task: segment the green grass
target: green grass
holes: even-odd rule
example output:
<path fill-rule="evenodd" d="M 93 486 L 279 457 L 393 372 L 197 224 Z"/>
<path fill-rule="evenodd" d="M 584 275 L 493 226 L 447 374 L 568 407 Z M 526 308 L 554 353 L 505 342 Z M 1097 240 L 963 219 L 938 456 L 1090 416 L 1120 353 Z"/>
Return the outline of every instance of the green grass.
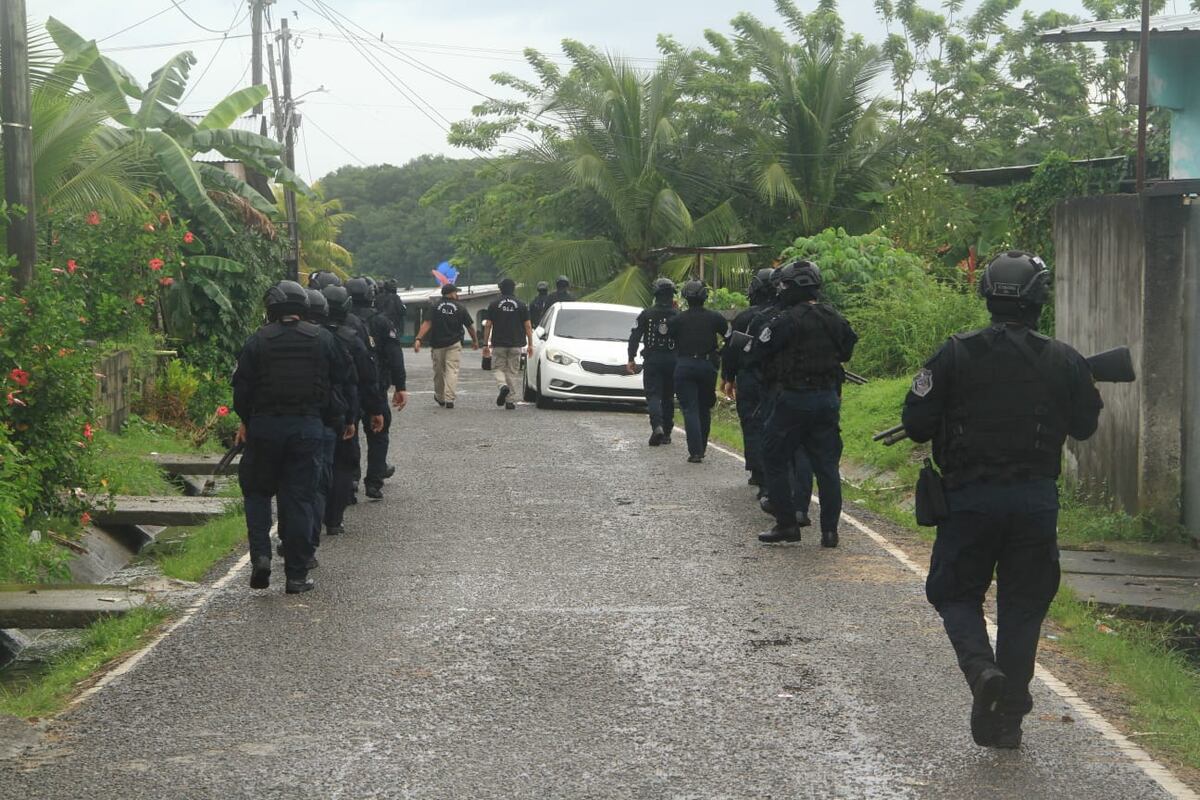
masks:
<path fill-rule="evenodd" d="M 1124 688 L 1140 733 L 1139 742 L 1150 749 L 1168 753 L 1193 768 L 1200 768 L 1200 672 L 1185 654 L 1171 647 L 1171 635 L 1176 632 L 1174 626 L 1117 619 L 1100 614 L 1095 607 L 1079 601 L 1065 586 L 1054 600 L 1049 616 L 1064 632 L 1059 642 L 1069 651 L 1081 656 L 1104 671 L 1106 679 Z"/>
<path fill-rule="evenodd" d="M 94 437 L 98 454 L 99 476 L 106 488 L 117 494 L 140 495 L 177 494 L 178 490 L 159 469 L 145 458 L 149 453 L 215 453 L 221 451 L 215 444 L 198 449 L 187 439 L 168 426 L 149 423 L 133 416 L 119 436 L 99 430 Z"/>
<path fill-rule="evenodd" d="M 77 690 L 77 685 L 106 664 L 138 647 L 169 614 L 164 607 L 142 607 L 123 616 L 105 619 L 87 628 L 81 644 L 57 656 L 45 672 L 27 684 L 14 689 L 0 689 L 0 713 L 21 717 L 42 717 L 60 710 Z"/>
<path fill-rule="evenodd" d="M 182 580 L 198 581 L 206 575 L 213 565 L 224 558 L 246 539 L 246 525 L 244 515 L 236 512 L 196 528 L 176 529 L 164 533 L 149 554 L 166 576 Z"/>

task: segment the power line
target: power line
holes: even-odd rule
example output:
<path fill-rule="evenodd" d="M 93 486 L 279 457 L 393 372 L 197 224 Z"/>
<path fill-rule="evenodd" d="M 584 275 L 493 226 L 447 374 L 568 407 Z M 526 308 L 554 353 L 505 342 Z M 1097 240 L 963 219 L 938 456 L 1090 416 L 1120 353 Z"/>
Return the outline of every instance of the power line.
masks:
<path fill-rule="evenodd" d="M 305 122 L 311 124 L 327 139 L 360 164 L 364 166 L 369 166 L 368 162 L 364 160 L 345 147 L 346 146 L 327 132 L 308 115 L 303 118 Z"/>
<path fill-rule="evenodd" d="M 249 16 L 250 12 L 248 9 L 245 16 L 238 20 L 239 8 L 235 6 L 233 17 L 220 42 L 213 54 L 197 79 L 192 82 L 184 96 L 181 99 L 179 105 L 182 105 L 188 99 L 203 80 L 210 70 L 228 40 L 230 32 L 244 21 Z"/>
<path fill-rule="evenodd" d="M 197 27 L 203 30 L 213 33 L 224 33 L 219 29 L 209 28 L 198 21 L 187 13 L 181 6 L 181 0 L 171 0 L 172 4 L 180 13 Z M 186 2 L 186 0 L 182 0 L 182 2 Z"/>
<path fill-rule="evenodd" d="M 172 0 L 172 5 L 168 6 L 144 19 L 126 27 L 98 40 L 97 43 L 104 42 L 121 34 L 134 29 L 178 7 L 174 0 Z M 187 2 L 187 0 L 181 0 L 181 2 Z"/>

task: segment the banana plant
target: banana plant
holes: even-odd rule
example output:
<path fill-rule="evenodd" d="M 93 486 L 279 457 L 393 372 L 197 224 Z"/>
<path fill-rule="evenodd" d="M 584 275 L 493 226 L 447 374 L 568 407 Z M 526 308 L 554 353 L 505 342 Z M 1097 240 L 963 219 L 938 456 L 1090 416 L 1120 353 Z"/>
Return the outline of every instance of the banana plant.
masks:
<path fill-rule="evenodd" d="M 109 134 L 118 146 L 140 149 L 153 159 L 165 184 L 187 204 L 192 212 L 215 231 L 233 232 L 231 225 L 209 194 L 210 189 L 236 195 L 267 217 L 274 216 L 274 205 L 244 181 L 222 170 L 193 161 L 193 155 L 216 150 L 277 182 L 308 196 L 312 192 L 299 177 L 282 163 L 280 144 L 264 136 L 228 127 L 268 95 L 267 87 L 260 85 L 240 89 L 219 102 L 198 122 L 180 113 L 178 106 L 185 93 L 189 74 L 196 61 L 190 50 L 177 54 L 154 72 L 145 88 L 123 67 L 100 53 L 95 41 L 84 38 L 54 17 L 47 22 L 47 31 L 64 55 L 54 72 L 56 85 L 70 88 L 82 80 L 90 94 L 102 102 L 117 126 Z"/>

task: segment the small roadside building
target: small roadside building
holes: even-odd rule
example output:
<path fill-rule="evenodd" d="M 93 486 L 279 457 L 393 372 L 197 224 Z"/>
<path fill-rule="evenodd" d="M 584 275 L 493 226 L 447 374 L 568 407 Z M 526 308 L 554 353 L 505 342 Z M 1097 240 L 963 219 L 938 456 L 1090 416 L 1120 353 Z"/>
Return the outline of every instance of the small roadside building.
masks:
<path fill-rule="evenodd" d="M 422 322 L 428 318 L 429 309 L 441 298 L 441 287 L 427 288 L 402 290 L 397 293 L 408 310 L 405 323 L 405 330 L 401 332 L 402 344 L 411 345 Z M 460 287 L 459 302 L 467 308 L 478 326 L 482 325 L 480 314 L 494 300 L 500 296 L 499 284 L 479 284 Z M 482 332 L 479 326 L 480 336 Z"/>

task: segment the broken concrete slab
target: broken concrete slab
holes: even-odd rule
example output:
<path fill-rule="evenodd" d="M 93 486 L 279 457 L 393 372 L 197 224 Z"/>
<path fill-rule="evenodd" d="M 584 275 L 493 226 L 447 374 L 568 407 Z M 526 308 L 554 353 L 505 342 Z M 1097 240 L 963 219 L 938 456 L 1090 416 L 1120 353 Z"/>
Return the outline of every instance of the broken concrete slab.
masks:
<path fill-rule="evenodd" d="M 1200 580 L 1185 578 L 1153 577 L 1133 577 L 1118 575 L 1067 573 L 1063 577 L 1065 583 L 1072 588 L 1080 599 L 1122 611 L 1122 615 L 1149 620 L 1177 620 L 1200 621 Z"/>
<path fill-rule="evenodd" d="M 1160 556 L 1110 551 L 1097 552 L 1087 551 L 1061 550 L 1060 565 L 1063 572 L 1081 574 L 1175 578 L 1200 580 L 1200 557 L 1181 557 L 1174 555 Z"/>
<path fill-rule="evenodd" d="M 104 526 L 127 525 L 181 526 L 200 525 L 225 515 L 237 501 L 232 498 L 202 497 L 150 497 L 114 496 L 111 507 L 101 507 L 91 514 L 96 525 Z"/>
<path fill-rule="evenodd" d="M 62 585 L 0 585 L 0 628 L 38 629 L 43 628 L 83 628 L 105 617 L 122 615 L 145 604 L 146 595 L 129 592 L 127 587 L 66 584 Z"/>
<path fill-rule="evenodd" d="M 219 455 L 189 454 L 170 454 L 150 453 L 147 458 L 165 472 L 176 475 L 214 475 L 223 457 Z M 226 472 L 235 474 L 240 460 L 240 455 L 234 457 L 228 465 Z"/>

